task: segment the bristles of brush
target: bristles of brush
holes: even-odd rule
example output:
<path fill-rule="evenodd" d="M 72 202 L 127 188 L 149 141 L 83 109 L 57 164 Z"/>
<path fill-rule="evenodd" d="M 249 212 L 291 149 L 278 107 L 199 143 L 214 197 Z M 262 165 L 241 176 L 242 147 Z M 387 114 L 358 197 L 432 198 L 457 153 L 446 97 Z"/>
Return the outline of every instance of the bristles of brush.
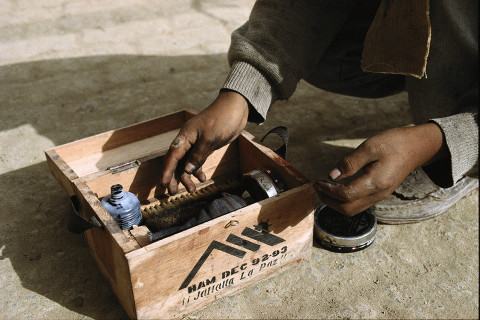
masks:
<path fill-rule="evenodd" d="M 156 232 L 168 228 L 181 225 L 185 223 L 193 217 L 198 215 L 203 207 L 207 205 L 210 200 L 222 192 L 231 191 L 240 186 L 239 181 L 234 179 L 221 183 L 215 183 L 198 190 L 193 193 L 185 194 L 162 201 L 159 203 L 142 209 L 142 217 L 143 215 L 145 225 L 149 228 L 151 232 Z"/>
<path fill-rule="evenodd" d="M 175 226 L 183 225 L 184 224 L 193 217 L 197 216 L 203 206 L 208 203 L 205 201 L 198 201 L 187 206 L 175 207 L 163 211 L 162 214 L 155 214 L 151 215 L 145 220 L 145 224 L 151 232 L 155 232 Z"/>
<path fill-rule="evenodd" d="M 217 183 L 211 184 L 203 188 L 198 190 L 193 193 L 187 193 L 177 197 L 170 198 L 152 206 L 142 208 L 142 215 L 144 219 L 148 219 L 152 215 L 157 215 L 162 214 L 168 210 L 181 206 L 191 205 L 191 203 L 210 197 L 221 192 L 237 188 L 239 185 L 239 181 L 234 179 L 221 183 Z"/>

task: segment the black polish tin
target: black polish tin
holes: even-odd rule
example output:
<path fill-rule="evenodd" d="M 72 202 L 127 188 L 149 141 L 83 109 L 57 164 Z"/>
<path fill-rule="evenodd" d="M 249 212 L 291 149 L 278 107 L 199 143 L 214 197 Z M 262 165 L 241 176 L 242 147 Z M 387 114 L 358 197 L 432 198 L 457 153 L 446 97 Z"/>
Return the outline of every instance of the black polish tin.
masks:
<path fill-rule="evenodd" d="M 377 227 L 377 223 L 375 215 L 368 210 L 362 212 L 354 216 L 350 217 L 342 214 L 324 205 L 322 205 L 315 210 L 314 219 L 314 229 L 316 238 L 323 247 L 331 251 L 338 252 L 353 252 L 361 250 L 369 246 L 374 241 Z"/>

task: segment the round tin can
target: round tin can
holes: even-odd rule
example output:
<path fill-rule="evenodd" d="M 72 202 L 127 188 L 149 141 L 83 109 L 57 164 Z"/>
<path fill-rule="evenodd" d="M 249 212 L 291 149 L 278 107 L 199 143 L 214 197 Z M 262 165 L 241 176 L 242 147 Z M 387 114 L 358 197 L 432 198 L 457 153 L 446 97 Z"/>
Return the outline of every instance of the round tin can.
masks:
<path fill-rule="evenodd" d="M 250 194 L 256 201 L 260 201 L 267 198 L 273 197 L 287 189 L 285 184 L 278 174 L 270 168 L 259 168 L 261 169 L 256 169 L 244 174 L 242 178 L 242 181 L 247 190 Z"/>
<path fill-rule="evenodd" d="M 352 252 L 361 250 L 367 247 L 374 241 L 377 227 L 377 221 L 375 215 L 368 210 L 366 210 L 354 216 L 350 217 L 342 214 L 324 205 L 316 209 L 314 215 L 314 226 L 315 236 L 322 246 L 331 251 L 338 252 Z"/>

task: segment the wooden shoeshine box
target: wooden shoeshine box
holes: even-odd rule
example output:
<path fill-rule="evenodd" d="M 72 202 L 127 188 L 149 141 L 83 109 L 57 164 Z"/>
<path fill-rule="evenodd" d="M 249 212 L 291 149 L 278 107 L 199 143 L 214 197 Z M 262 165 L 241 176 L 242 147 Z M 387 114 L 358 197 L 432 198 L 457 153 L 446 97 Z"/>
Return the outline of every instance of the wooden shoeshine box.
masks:
<path fill-rule="evenodd" d="M 52 173 L 69 195 L 77 198 L 81 216 L 87 220 L 94 215 L 103 225 L 84 231 L 90 250 L 102 273 L 108 281 L 124 309 L 130 318 L 178 318 L 193 312 L 210 303 L 268 277 L 310 256 L 313 239 L 314 190 L 311 183 L 284 160 L 268 148 L 254 141 L 252 135 L 244 131 L 234 142 L 214 152 L 202 167 L 208 179 L 205 183 L 197 183 L 197 190 L 214 182 L 221 182 L 261 167 L 269 167 L 275 170 L 285 182 L 289 190 L 280 194 L 204 223 L 156 242 L 150 243 L 145 226 L 128 231 L 121 230 L 113 219 L 102 206 L 100 200 L 109 193 L 111 185 L 120 184 L 139 198 L 143 206 L 158 202 L 158 198 L 166 196 L 159 186 L 162 172 L 164 156 L 183 123 L 193 117 L 194 113 L 187 111 L 180 112 L 104 133 L 46 150 L 47 162 Z M 185 189 L 180 189 L 178 194 L 185 193 Z"/>

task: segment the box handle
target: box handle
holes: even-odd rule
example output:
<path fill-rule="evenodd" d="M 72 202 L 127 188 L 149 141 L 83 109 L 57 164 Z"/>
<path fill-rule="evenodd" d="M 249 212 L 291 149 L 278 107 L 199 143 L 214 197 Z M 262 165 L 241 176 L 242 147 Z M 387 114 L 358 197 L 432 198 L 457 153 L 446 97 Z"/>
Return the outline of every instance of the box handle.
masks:
<path fill-rule="evenodd" d="M 80 204 L 76 196 L 72 196 L 70 199 L 71 204 L 69 212 L 68 224 L 67 228 L 69 232 L 76 234 L 81 233 L 91 228 L 96 227 L 102 227 L 102 225 L 98 219 L 94 215 L 88 220 L 84 219 L 79 213 L 80 208 Z"/>
<path fill-rule="evenodd" d="M 283 126 L 278 126 L 268 131 L 260 141 L 262 144 L 266 137 L 273 133 L 277 134 L 282 140 L 283 141 L 283 145 L 276 150 L 274 152 L 280 156 L 284 159 L 285 159 L 287 150 L 287 147 L 289 139 L 289 132 L 287 127 Z"/>

